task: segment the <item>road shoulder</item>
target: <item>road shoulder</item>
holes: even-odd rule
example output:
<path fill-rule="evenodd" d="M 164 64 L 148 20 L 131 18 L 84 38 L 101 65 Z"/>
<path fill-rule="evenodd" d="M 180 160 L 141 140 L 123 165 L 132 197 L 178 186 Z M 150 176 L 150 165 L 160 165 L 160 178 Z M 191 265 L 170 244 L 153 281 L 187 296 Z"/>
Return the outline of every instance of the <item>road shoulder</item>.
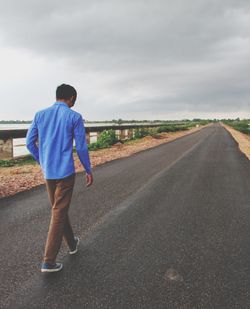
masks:
<path fill-rule="evenodd" d="M 240 151 L 245 154 L 248 159 L 250 160 L 250 136 L 248 136 L 248 135 L 238 131 L 227 125 L 223 124 L 222 125 L 232 136 L 238 144 Z"/>

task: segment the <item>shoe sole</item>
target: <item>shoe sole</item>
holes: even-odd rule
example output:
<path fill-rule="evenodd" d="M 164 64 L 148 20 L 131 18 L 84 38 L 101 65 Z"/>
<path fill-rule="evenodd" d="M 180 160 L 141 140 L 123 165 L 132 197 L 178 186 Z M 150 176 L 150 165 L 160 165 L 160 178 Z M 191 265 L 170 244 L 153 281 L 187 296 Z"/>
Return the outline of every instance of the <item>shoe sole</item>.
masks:
<path fill-rule="evenodd" d="M 41 269 L 41 272 L 56 272 L 60 271 L 63 267 L 62 263 L 61 266 L 59 268 L 51 269 Z"/>
<path fill-rule="evenodd" d="M 79 245 L 80 240 L 78 237 L 77 241 L 76 248 L 74 251 L 70 251 L 69 254 L 72 255 L 76 253 L 77 253 L 78 249 L 78 245 Z"/>

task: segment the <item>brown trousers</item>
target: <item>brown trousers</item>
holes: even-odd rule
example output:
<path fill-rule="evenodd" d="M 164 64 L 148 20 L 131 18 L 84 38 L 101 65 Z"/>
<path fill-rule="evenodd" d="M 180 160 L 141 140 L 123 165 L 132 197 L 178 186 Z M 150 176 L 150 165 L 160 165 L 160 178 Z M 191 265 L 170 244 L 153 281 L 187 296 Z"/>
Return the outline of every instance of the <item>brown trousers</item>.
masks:
<path fill-rule="evenodd" d="M 65 240 L 70 249 L 74 248 L 75 242 L 74 235 L 69 219 L 68 212 L 73 191 L 75 180 L 75 173 L 69 176 L 62 179 L 45 179 L 49 198 L 52 206 L 51 213 L 51 218 L 50 223 L 45 249 L 44 258 L 44 262 L 49 263 L 54 263 L 55 261 L 61 245 L 62 239 Z"/>

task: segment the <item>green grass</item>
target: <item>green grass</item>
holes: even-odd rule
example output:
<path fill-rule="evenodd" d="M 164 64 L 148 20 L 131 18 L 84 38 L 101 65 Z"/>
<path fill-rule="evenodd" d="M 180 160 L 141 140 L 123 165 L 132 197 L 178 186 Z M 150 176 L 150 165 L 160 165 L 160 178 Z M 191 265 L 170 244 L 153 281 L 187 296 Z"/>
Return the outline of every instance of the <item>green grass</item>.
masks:
<path fill-rule="evenodd" d="M 4 160 L 0 160 L 0 167 L 8 167 L 17 166 L 32 165 L 36 165 L 37 163 L 33 158 L 33 157 L 29 155 L 26 157 L 16 159 Z"/>
<path fill-rule="evenodd" d="M 223 122 L 228 125 L 237 130 L 245 134 L 246 134 L 250 135 L 250 120 L 224 120 Z"/>

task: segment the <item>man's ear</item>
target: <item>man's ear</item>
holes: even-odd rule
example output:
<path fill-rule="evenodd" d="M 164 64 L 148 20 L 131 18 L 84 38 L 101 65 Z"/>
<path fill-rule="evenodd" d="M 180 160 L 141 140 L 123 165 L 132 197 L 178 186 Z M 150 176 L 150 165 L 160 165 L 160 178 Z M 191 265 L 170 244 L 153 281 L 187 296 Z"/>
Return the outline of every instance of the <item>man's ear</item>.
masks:
<path fill-rule="evenodd" d="M 72 96 L 70 99 L 73 105 L 75 104 L 76 98 L 75 96 Z"/>

